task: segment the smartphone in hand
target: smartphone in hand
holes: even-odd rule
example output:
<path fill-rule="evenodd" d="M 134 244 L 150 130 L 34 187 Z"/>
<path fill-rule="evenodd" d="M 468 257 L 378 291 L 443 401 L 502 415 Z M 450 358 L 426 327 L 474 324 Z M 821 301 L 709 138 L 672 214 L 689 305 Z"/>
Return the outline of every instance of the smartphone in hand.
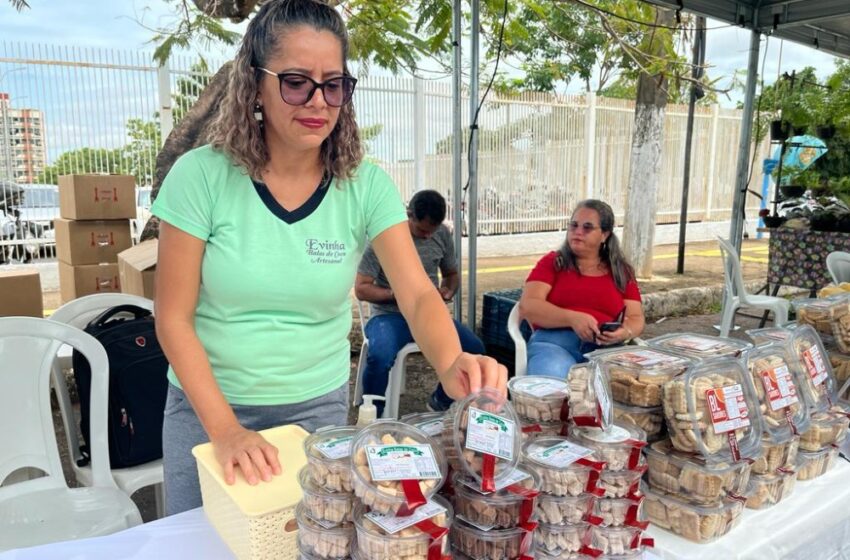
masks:
<path fill-rule="evenodd" d="M 614 321 L 612 322 L 608 322 L 602 323 L 599 327 L 600 332 L 612 332 L 617 330 L 622 327 L 622 323 L 618 321 Z"/>

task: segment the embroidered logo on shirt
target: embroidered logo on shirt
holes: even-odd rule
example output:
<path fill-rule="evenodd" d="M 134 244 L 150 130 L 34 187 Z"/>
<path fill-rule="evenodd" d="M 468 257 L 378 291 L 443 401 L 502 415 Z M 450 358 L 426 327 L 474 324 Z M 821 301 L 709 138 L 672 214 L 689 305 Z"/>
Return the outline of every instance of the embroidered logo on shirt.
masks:
<path fill-rule="evenodd" d="M 311 264 L 340 264 L 347 255 L 347 251 L 345 243 L 338 241 L 311 239 L 305 241 L 307 255 L 309 255 Z"/>

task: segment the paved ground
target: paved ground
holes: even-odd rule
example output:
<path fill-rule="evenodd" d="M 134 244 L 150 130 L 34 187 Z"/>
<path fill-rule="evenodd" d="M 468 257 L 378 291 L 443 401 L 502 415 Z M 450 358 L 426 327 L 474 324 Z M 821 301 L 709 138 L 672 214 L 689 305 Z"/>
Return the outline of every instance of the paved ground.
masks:
<path fill-rule="evenodd" d="M 689 243 L 686 250 L 685 275 L 676 274 L 677 248 L 674 244 L 655 247 L 654 272 L 651 278 L 639 280 L 643 293 L 662 292 L 680 288 L 723 285 L 723 270 L 719 251 L 715 242 Z M 492 257 L 479 259 L 478 272 L 478 317 L 480 322 L 481 296 L 488 291 L 521 287 L 530 269 L 542 253 L 509 257 Z M 407 390 L 400 402 L 400 415 L 425 410 L 425 401 L 436 383 L 435 373 L 419 355 L 409 359 Z M 650 337 L 668 333 L 688 331 L 709 334 L 718 334 L 713 326 L 719 322 L 718 314 L 664 318 L 648 325 L 644 337 Z M 760 280 L 765 278 L 767 267 L 767 241 L 745 241 L 742 256 L 742 266 L 745 280 Z M 146 521 L 155 518 L 152 489 L 144 489 L 133 495 Z M 55 419 L 58 439 L 69 484 L 73 484 L 70 473 L 63 429 L 58 414 Z M 351 362 L 352 370 L 351 388 L 353 392 L 357 362 L 359 358 L 359 328 L 355 323 Z M 45 309 L 49 312 L 61 304 L 58 292 L 50 291 L 44 294 Z M 745 327 L 733 333 L 733 337 L 745 337 L 743 329 L 757 326 L 757 320 L 739 316 L 739 323 Z M 352 409 L 350 418 L 352 423 L 356 417 L 356 410 Z"/>

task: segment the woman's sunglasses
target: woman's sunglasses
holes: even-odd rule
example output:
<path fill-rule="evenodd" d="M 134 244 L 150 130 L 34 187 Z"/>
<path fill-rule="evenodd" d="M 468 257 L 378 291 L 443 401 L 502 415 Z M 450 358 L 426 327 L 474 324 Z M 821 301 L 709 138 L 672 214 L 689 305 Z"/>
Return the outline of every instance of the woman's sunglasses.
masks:
<path fill-rule="evenodd" d="M 580 228 L 582 229 L 584 233 L 589 233 L 597 229 L 601 227 L 589 222 L 587 222 L 580 224 L 576 221 L 571 221 L 568 225 L 570 231 L 575 231 Z"/>
<path fill-rule="evenodd" d="M 262 67 L 256 68 L 269 75 L 276 76 L 279 80 L 281 97 L 285 103 L 295 106 L 303 105 L 309 102 L 319 88 L 322 92 L 323 98 L 329 106 L 337 108 L 351 102 L 357 79 L 349 76 L 339 76 L 320 83 L 315 81 L 309 77 L 298 73 L 276 73 Z"/>

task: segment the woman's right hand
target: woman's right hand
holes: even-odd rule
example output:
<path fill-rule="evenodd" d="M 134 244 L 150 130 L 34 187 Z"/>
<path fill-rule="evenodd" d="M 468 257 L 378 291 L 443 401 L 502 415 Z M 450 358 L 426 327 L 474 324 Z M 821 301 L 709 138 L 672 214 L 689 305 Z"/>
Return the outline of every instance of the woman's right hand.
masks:
<path fill-rule="evenodd" d="M 270 481 L 273 475 L 278 475 L 282 472 L 278 456 L 278 449 L 267 441 L 258 433 L 239 426 L 234 429 L 212 439 L 215 456 L 219 462 L 223 466 L 225 482 L 230 485 L 234 484 L 236 479 L 235 470 L 237 466 L 241 469 L 245 478 L 250 485 L 257 485 L 260 479 L 266 482 Z"/>
<path fill-rule="evenodd" d="M 597 321 L 592 315 L 586 313 L 574 311 L 576 312 L 571 312 L 570 326 L 577 335 L 585 342 L 593 342 L 600 333 Z"/>

